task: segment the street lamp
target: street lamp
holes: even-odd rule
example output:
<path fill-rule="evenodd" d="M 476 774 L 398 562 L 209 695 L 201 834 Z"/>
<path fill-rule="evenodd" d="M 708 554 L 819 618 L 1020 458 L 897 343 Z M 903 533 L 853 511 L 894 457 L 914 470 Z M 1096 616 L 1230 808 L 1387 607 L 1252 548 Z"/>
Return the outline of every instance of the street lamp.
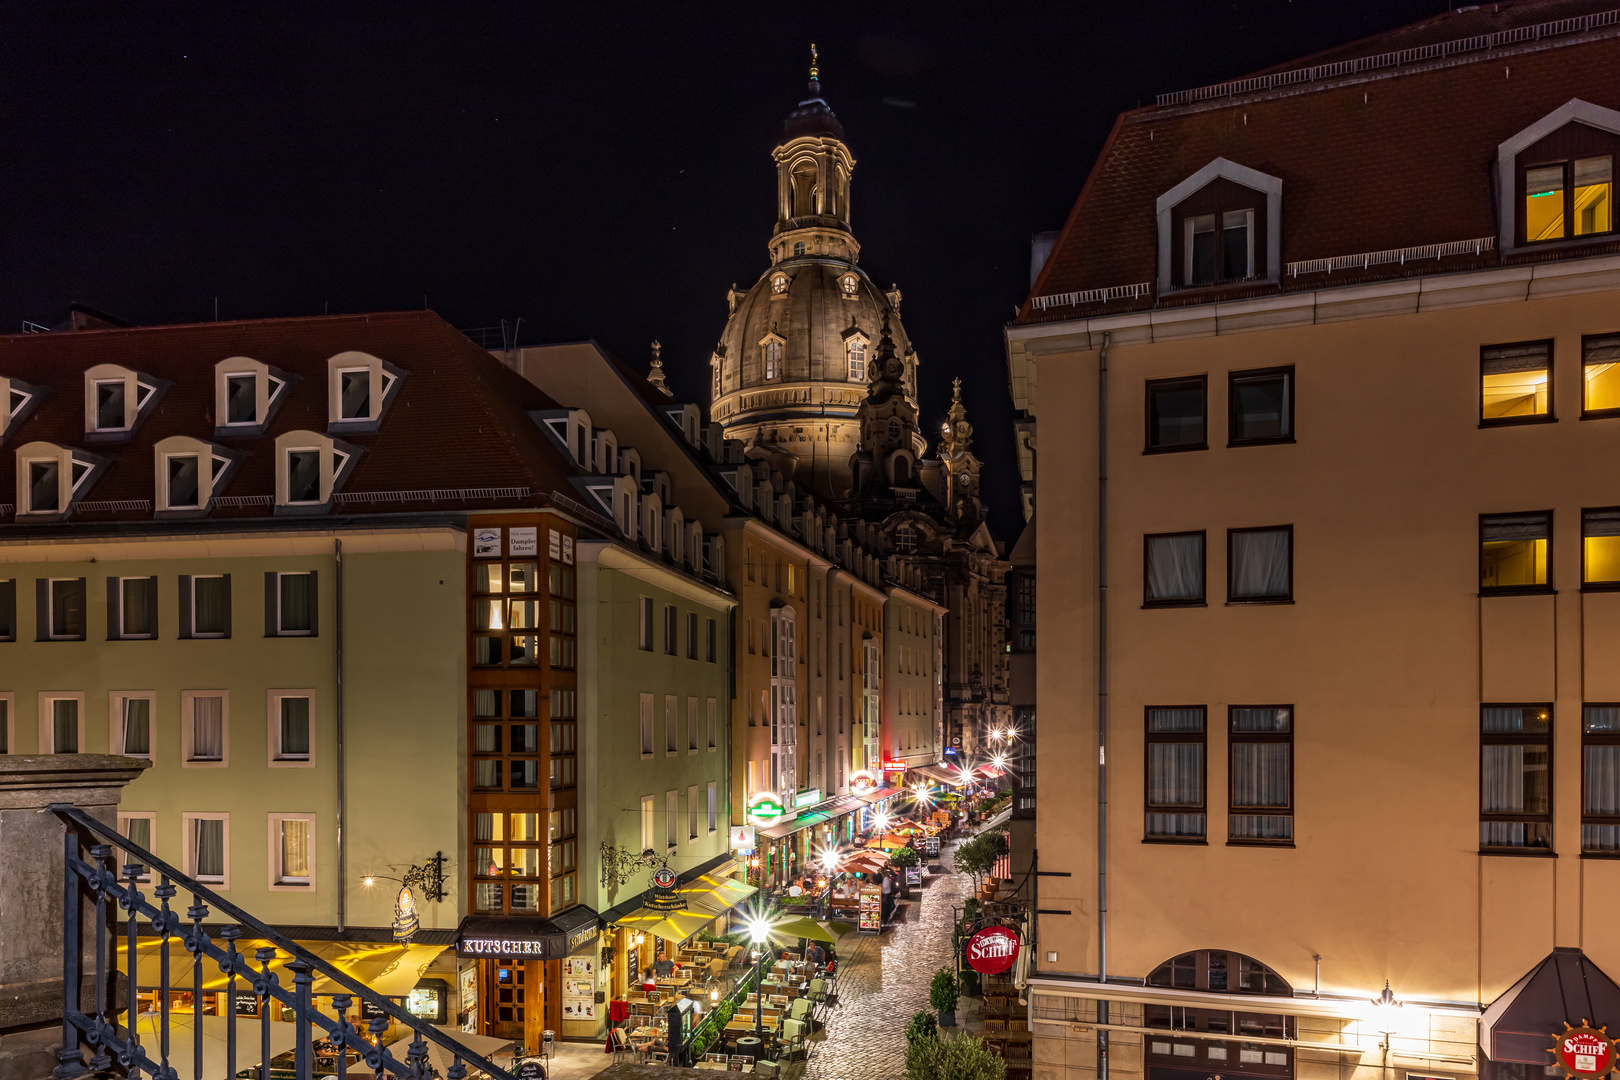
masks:
<path fill-rule="evenodd" d="M 763 975 L 764 962 L 767 952 L 766 944 L 769 936 L 769 923 L 761 918 L 754 918 L 749 924 L 750 937 L 757 951 L 755 991 L 756 1003 L 756 1036 L 760 1041 L 760 1047 L 764 1046 L 763 1037 L 762 1007 L 764 998 Z"/>
<path fill-rule="evenodd" d="M 1380 1048 L 1382 1052 L 1382 1071 L 1384 1076 L 1388 1076 L 1388 1060 L 1391 1048 L 1391 1037 L 1399 1030 L 1395 1020 L 1396 1014 L 1394 1010 L 1401 1008 L 1403 1003 L 1395 998 L 1388 979 L 1382 992 L 1370 1000 L 1377 1010 L 1378 1027 L 1383 1038 Z"/>
<path fill-rule="evenodd" d="M 837 847 L 827 847 L 821 852 L 820 860 L 825 876 L 824 880 L 820 883 L 824 889 L 819 898 L 819 907 L 823 918 L 827 917 L 833 881 L 841 863 L 841 853 Z"/>

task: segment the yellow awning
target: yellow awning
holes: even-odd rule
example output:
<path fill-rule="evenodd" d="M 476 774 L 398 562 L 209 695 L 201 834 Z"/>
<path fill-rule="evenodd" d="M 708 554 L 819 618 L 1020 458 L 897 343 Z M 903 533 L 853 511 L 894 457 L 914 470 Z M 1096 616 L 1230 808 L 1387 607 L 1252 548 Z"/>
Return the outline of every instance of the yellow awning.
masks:
<path fill-rule="evenodd" d="M 756 887 L 734 879 L 706 874 L 681 887 L 677 892 L 682 896 L 685 907 L 697 914 L 708 913 L 711 919 L 722 914 L 746 900 L 758 891 Z"/>
<path fill-rule="evenodd" d="M 404 997 L 420 981 L 422 971 L 447 947 L 442 945 L 405 945 L 396 943 L 310 942 L 301 946 L 383 996 Z M 136 988 L 153 989 L 161 985 L 162 942 L 155 938 L 137 940 Z M 282 987 L 293 988 L 293 973 L 285 967 L 293 956 L 263 939 L 240 939 L 236 946 L 256 974 L 263 967 L 253 954 L 261 947 L 276 948 L 276 956 L 269 961 L 269 969 Z M 169 988 L 180 992 L 193 989 L 193 958 L 179 938 L 168 939 Z M 229 982 L 213 959 L 203 960 L 203 991 L 225 990 Z M 347 993 L 347 988 L 318 973 L 313 977 L 312 992 L 319 994 Z M 119 969 L 128 971 L 126 939 L 119 938 Z M 238 977 L 238 992 L 247 986 L 247 977 Z"/>
<path fill-rule="evenodd" d="M 628 930 L 658 937 L 678 943 L 683 943 L 716 918 L 715 913 L 704 911 L 695 912 L 684 909 L 666 911 L 644 907 L 620 919 L 615 924 Z"/>

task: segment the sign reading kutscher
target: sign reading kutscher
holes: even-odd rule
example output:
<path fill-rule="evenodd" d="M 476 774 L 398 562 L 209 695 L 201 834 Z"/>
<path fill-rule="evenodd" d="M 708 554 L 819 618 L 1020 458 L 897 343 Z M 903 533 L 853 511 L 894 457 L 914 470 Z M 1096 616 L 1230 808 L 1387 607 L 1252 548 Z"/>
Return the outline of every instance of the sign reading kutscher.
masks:
<path fill-rule="evenodd" d="M 1566 1023 L 1566 1030 L 1560 1035 L 1555 1035 L 1554 1051 L 1559 1065 L 1569 1077 L 1584 1079 L 1602 1077 L 1613 1068 L 1615 1063 L 1615 1042 L 1607 1037 L 1606 1028 L 1593 1028 L 1584 1019 L 1579 1027 L 1571 1027 Z"/>
<path fill-rule="evenodd" d="M 990 926 L 980 930 L 971 937 L 966 948 L 966 957 L 969 964 L 975 971 L 985 975 L 1004 973 L 1016 963 L 1021 947 L 1020 937 L 1014 930 L 999 926 Z"/>

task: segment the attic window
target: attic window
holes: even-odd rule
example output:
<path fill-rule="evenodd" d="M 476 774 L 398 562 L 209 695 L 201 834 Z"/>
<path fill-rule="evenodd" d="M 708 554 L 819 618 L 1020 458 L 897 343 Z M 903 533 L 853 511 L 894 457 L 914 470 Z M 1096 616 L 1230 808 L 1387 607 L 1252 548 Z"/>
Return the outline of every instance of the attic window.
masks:
<path fill-rule="evenodd" d="M 98 462 L 73 449 L 46 442 L 35 442 L 18 449 L 16 481 L 19 515 L 61 514 L 70 508 L 83 489 L 87 489 Z"/>
<path fill-rule="evenodd" d="M 914 553 L 917 545 L 917 536 L 916 529 L 911 524 L 902 524 L 896 529 L 895 536 L 896 549 L 902 553 Z"/>
<path fill-rule="evenodd" d="M 96 404 L 96 430 L 122 430 L 125 426 L 125 384 L 123 379 L 109 381 L 100 381 L 95 384 Z"/>
<path fill-rule="evenodd" d="M 331 502 L 344 479 L 346 470 L 354 459 L 353 448 L 318 433 L 306 430 L 285 432 L 276 438 L 276 503 L 278 507 L 322 507 Z"/>
<path fill-rule="evenodd" d="M 1184 285 L 1191 286 L 1246 279 L 1254 275 L 1254 209 L 1247 208 L 1206 214 L 1188 215 L 1184 220 Z"/>
<path fill-rule="evenodd" d="M 1202 287 L 1251 280 L 1274 280 L 1281 261 L 1280 228 L 1282 205 L 1282 180 L 1224 158 L 1217 158 L 1157 198 L 1159 289 Z"/>
<path fill-rule="evenodd" d="M 299 448 L 288 450 L 286 456 L 287 504 L 314 504 L 320 502 L 320 452 L 318 448 Z"/>
<path fill-rule="evenodd" d="M 340 419 L 371 419 L 370 388 L 370 371 L 364 368 L 343 370 L 339 372 L 340 384 Z"/>
<path fill-rule="evenodd" d="M 779 295 L 785 294 L 788 288 L 788 277 L 784 274 L 777 274 L 772 281 L 772 289 L 774 293 Z M 802 246 L 800 252 L 802 254 Z"/>
<path fill-rule="evenodd" d="M 328 424 L 341 425 L 343 430 L 353 431 L 359 425 L 377 423 L 386 410 L 404 371 L 366 353 L 351 351 L 328 358 Z"/>
<path fill-rule="evenodd" d="M 132 370 L 111 364 L 100 364 L 85 371 L 85 432 L 99 434 L 117 434 L 131 431 L 139 420 L 143 409 L 151 402 L 158 387 L 157 382 Z"/>
<path fill-rule="evenodd" d="M 216 365 L 215 411 L 217 428 L 249 429 L 265 425 L 280 402 L 287 380 L 265 364 L 247 357 L 230 357 Z"/>
<path fill-rule="evenodd" d="M 1530 243 L 1613 232 L 1613 155 L 1602 155 L 1534 165 L 1523 169 L 1525 241 Z"/>
<path fill-rule="evenodd" d="M 852 299 L 856 297 L 858 288 L 858 278 L 853 274 L 846 274 L 839 281 L 841 291 L 844 297 L 848 299 Z"/>
<path fill-rule="evenodd" d="M 227 404 L 227 424 L 251 424 L 257 422 L 256 384 L 258 379 L 252 374 L 226 376 L 225 385 Z"/>

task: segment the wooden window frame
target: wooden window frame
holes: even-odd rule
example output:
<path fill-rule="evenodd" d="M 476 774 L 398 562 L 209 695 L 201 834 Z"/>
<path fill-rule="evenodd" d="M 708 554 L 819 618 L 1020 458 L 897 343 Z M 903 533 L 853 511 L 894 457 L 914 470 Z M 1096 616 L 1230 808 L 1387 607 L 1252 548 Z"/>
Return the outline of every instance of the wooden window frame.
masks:
<path fill-rule="evenodd" d="M 1476 729 L 1479 736 L 1479 757 L 1477 773 L 1477 820 L 1480 824 L 1499 821 L 1545 823 L 1555 845 L 1556 769 L 1555 741 L 1556 715 L 1553 702 L 1480 702 Z M 1484 748 L 1489 745 L 1545 745 L 1547 753 L 1549 812 L 1545 814 L 1486 814 L 1482 807 L 1485 781 L 1484 764 Z M 1514 709 L 1545 708 L 1548 713 L 1547 732 L 1520 734 L 1505 732 L 1484 732 L 1483 713 L 1486 708 L 1503 708 Z M 1556 847 L 1538 848 L 1487 847 L 1480 845 L 1477 853 L 1481 855 L 1541 858 L 1556 858 Z"/>
<path fill-rule="evenodd" d="M 1510 342 L 1494 342 L 1480 346 L 1478 366 L 1476 370 L 1477 398 L 1476 416 L 1479 428 L 1513 427 L 1557 422 L 1555 380 L 1556 348 L 1555 339 L 1545 338 Z M 1487 349 L 1508 348 L 1545 344 L 1547 351 L 1547 409 L 1545 413 L 1532 415 L 1488 418 L 1484 416 L 1484 353 Z"/>
<path fill-rule="evenodd" d="M 1209 728 L 1208 707 L 1203 704 L 1172 705 L 1145 706 L 1143 712 L 1144 749 L 1143 756 L 1144 783 L 1143 792 L 1143 843 L 1161 845 L 1208 846 L 1209 820 L 1208 764 L 1209 760 Z M 1189 743 L 1196 741 L 1202 746 L 1200 789 L 1204 799 L 1197 807 L 1160 805 L 1156 806 L 1150 802 L 1151 784 L 1151 756 L 1147 747 L 1155 743 Z M 1152 836 L 1146 833 L 1146 819 L 1148 814 L 1167 812 L 1201 813 L 1205 819 L 1205 831 L 1203 837 Z M 1195 740 L 1192 732 L 1152 732 L 1149 717 L 1154 710 L 1196 710 L 1203 715 L 1202 727 Z"/>
<path fill-rule="evenodd" d="M 1144 455 L 1200 451 L 1209 450 L 1209 382 L 1208 373 L 1194 375 L 1180 376 L 1144 380 Z M 1157 446 L 1152 441 L 1153 419 L 1153 396 L 1155 388 L 1172 384 L 1197 382 L 1203 393 L 1202 409 L 1203 439 L 1198 443 Z"/>
<path fill-rule="evenodd" d="M 1206 530 L 1190 530 L 1186 531 L 1143 534 L 1142 583 L 1143 608 L 1161 608 L 1206 607 L 1208 603 L 1208 539 Z M 1181 598 L 1155 599 L 1150 596 L 1149 571 L 1149 553 L 1152 539 L 1194 536 L 1201 537 L 1202 553 L 1200 581 L 1201 589 L 1198 598 Z"/>
<path fill-rule="evenodd" d="M 1226 576 L 1226 606 L 1287 605 L 1295 604 L 1295 587 L 1294 572 L 1295 558 L 1294 527 L 1292 523 L 1263 526 L 1232 528 L 1227 529 Z M 1234 534 L 1285 531 L 1288 537 L 1287 554 L 1287 591 L 1285 595 L 1273 596 L 1238 597 L 1233 594 L 1233 538 Z"/>
<path fill-rule="evenodd" d="M 1620 702 L 1582 702 L 1581 749 L 1581 826 L 1620 826 L 1620 814 L 1608 816 L 1586 814 L 1585 809 L 1585 800 L 1587 777 L 1586 750 L 1588 746 L 1620 746 L 1620 732 L 1595 734 L 1586 731 L 1585 712 L 1587 708 L 1620 708 Z M 1587 851 L 1583 838 L 1581 845 L 1581 857 L 1597 859 L 1620 859 L 1620 851 Z"/>
<path fill-rule="evenodd" d="M 1296 442 L 1295 431 L 1296 390 L 1297 386 L 1295 365 L 1282 365 L 1272 367 L 1231 371 L 1228 375 L 1228 434 L 1227 447 L 1240 447 L 1291 444 Z M 1232 434 L 1237 430 L 1238 406 L 1238 396 L 1235 391 L 1235 384 L 1240 379 L 1254 379 L 1279 375 L 1287 379 L 1287 435 L 1239 439 Z"/>
<path fill-rule="evenodd" d="M 1234 816 L 1267 816 L 1297 818 L 1297 800 L 1295 788 L 1296 759 L 1295 740 L 1297 714 L 1294 704 L 1239 704 L 1227 706 L 1228 717 L 1227 732 L 1228 846 L 1251 846 L 1281 848 L 1295 847 L 1293 824 L 1288 839 L 1237 838 L 1231 837 L 1231 821 Z M 1233 796 L 1233 765 L 1236 747 L 1239 743 L 1252 744 L 1282 744 L 1288 746 L 1288 802 L 1285 812 L 1274 808 L 1238 807 Z M 1237 732 L 1234 727 L 1234 712 L 1240 709 L 1264 709 L 1287 710 L 1289 715 L 1288 731 L 1284 732 Z"/>
<path fill-rule="evenodd" d="M 1533 595 L 1554 595 L 1557 591 L 1552 581 L 1554 560 L 1553 555 L 1555 536 L 1555 512 L 1551 509 L 1536 511 L 1521 511 L 1478 515 L 1478 526 L 1476 530 L 1476 550 L 1478 562 L 1476 568 L 1476 579 L 1482 576 L 1484 555 L 1482 532 L 1486 519 L 1534 514 L 1544 514 L 1547 520 L 1548 571 L 1546 583 L 1533 585 L 1491 586 L 1478 585 L 1477 596 L 1482 597 Z M 1584 575 L 1584 553 L 1583 549 L 1583 579 Z"/>

